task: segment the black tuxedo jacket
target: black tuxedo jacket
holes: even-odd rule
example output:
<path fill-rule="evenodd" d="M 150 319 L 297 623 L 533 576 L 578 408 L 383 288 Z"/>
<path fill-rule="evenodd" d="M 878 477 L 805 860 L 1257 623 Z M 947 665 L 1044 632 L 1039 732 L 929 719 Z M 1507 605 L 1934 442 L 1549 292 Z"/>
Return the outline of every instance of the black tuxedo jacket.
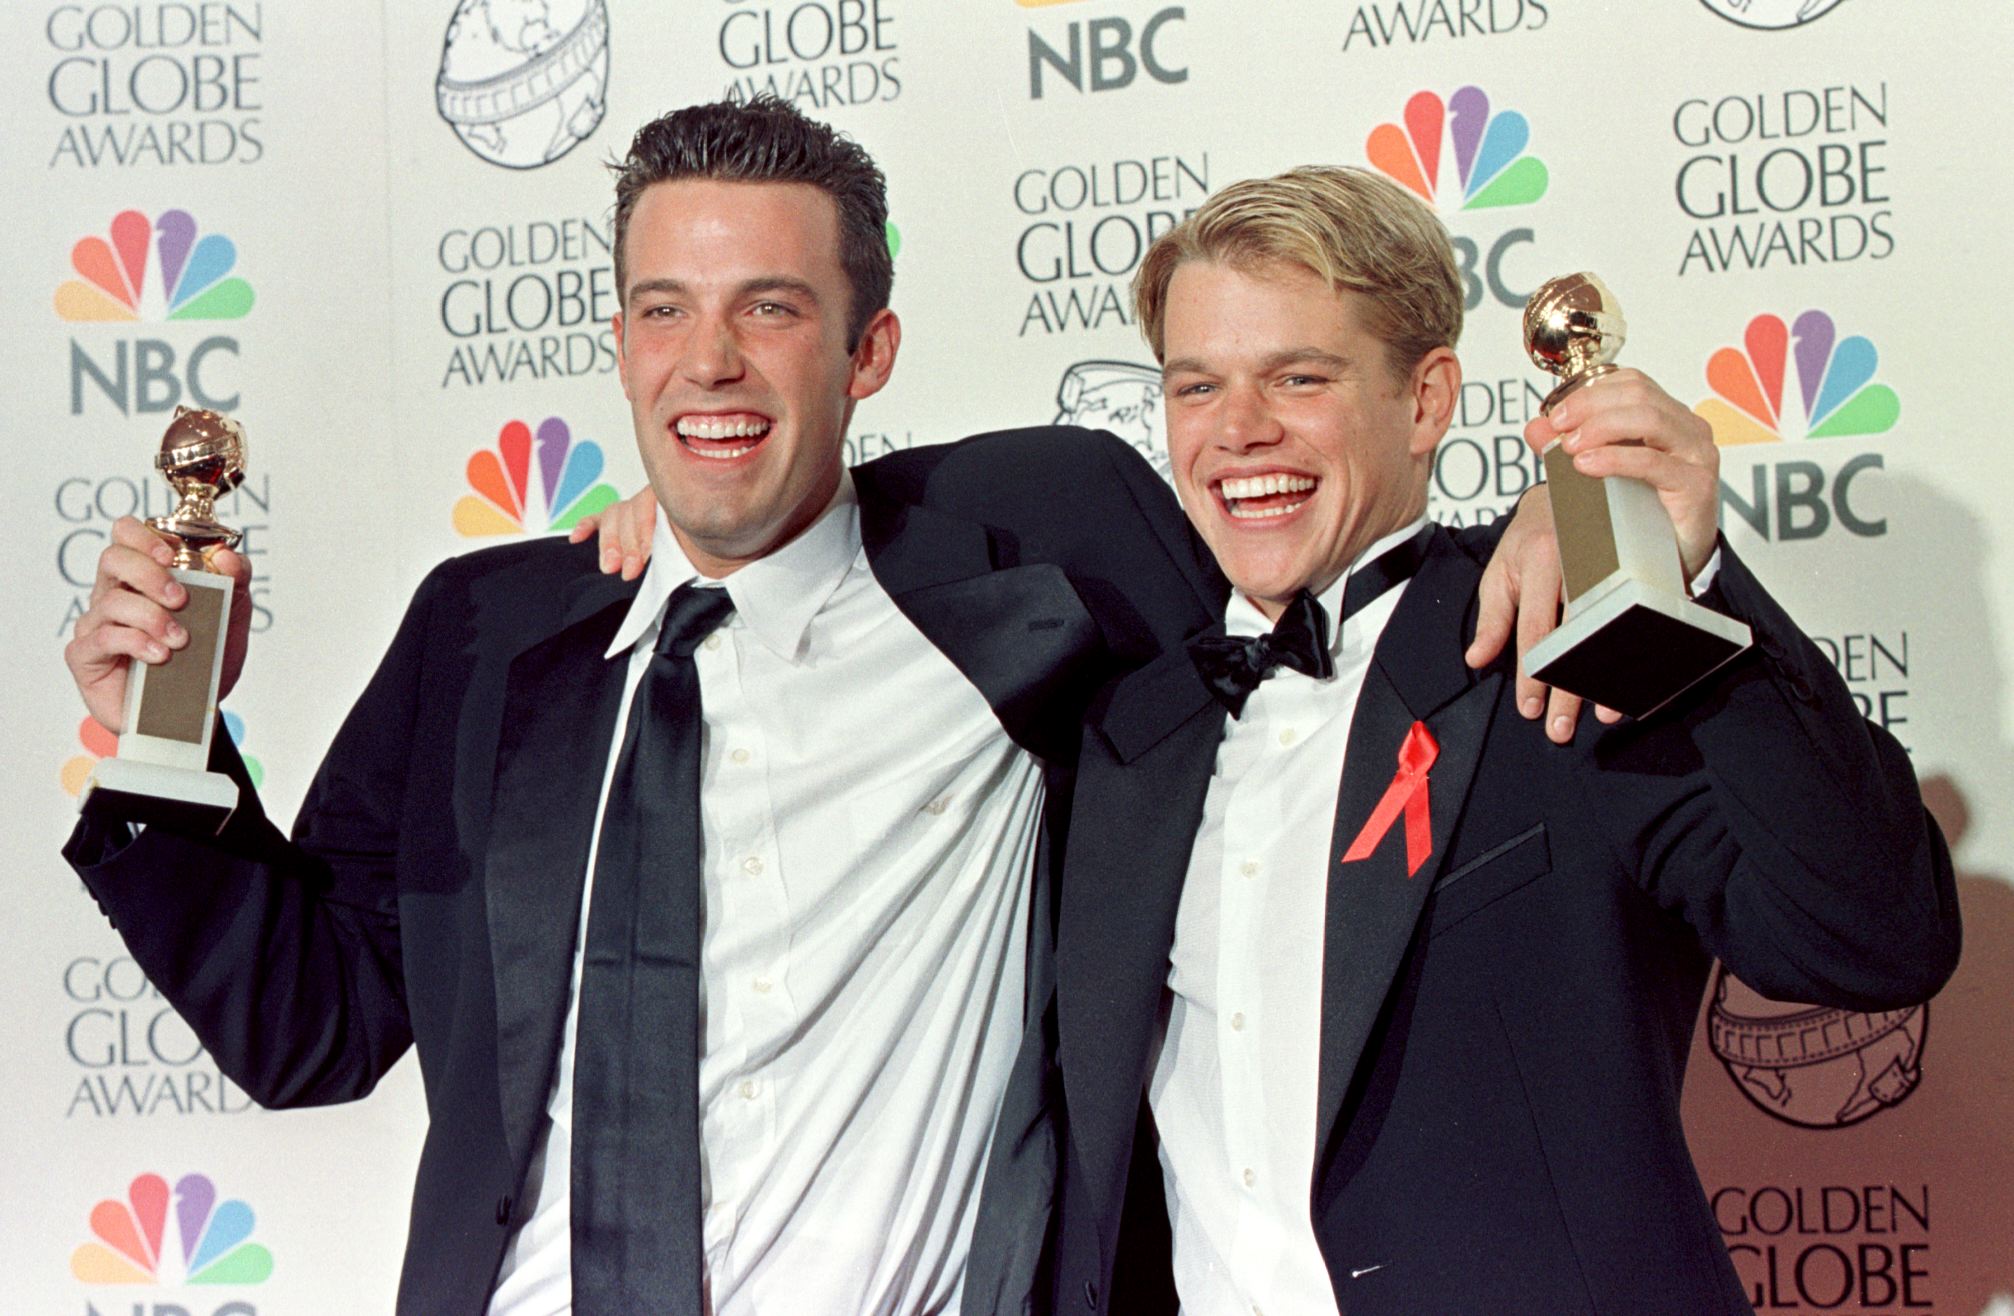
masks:
<path fill-rule="evenodd" d="M 637 587 L 597 573 L 595 548 L 541 538 L 447 561 L 422 584 L 386 657 L 344 724 L 308 793 L 290 839 L 268 822 L 227 736 L 215 737 L 217 766 L 240 781 L 243 803 L 218 839 L 195 839 L 155 825 L 136 838 L 82 824 L 65 851 L 150 978 L 190 1022 L 223 1071 L 264 1106 L 314 1105 L 362 1097 L 411 1045 L 417 1046 L 430 1119 L 417 1175 L 398 1309 L 413 1316 L 483 1312 L 508 1237 L 525 1218 L 523 1189 L 560 1045 L 588 844 L 627 662 L 602 657 Z M 1164 485 L 1125 443 L 1088 431 L 1044 430 L 995 435 L 897 454 L 855 470 L 865 544 L 876 576 L 905 613 L 987 697 L 1011 737 L 1046 760 L 1049 804 L 1031 935 L 1030 1001 L 1047 998 L 1048 868 L 1060 840 L 1084 703 L 1107 678 L 1207 622 L 1223 590 Z M 697 1123 L 686 1132 L 691 1174 L 698 1175 Z M 1020 1127 L 1001 1165 L 1029 1150 Z"/>
<path fill-rule="evenodd" d="M 1754 627 L 1757 647 L 1678 704 L 1645 722 L 1601 729 L 1588 717 L 1571 747 L 1555 746 L 1516 712 L 1506 663 L 1477 674 L 1463 663 L 1479 569 L 1441 532 L 1378 644 L 1351 729 L 1328 865 L 1312 1221 L 1343 1313 L 1446 1314 L 1748 1312 L 1683 1141 L 1678 1101 L 1690 1038 L 1712 957 L 1769 995 L 1871 1010 L 1924 1000 L 1949 976 L 1959 947 L 1949 854 L 1924 814 L 1905 752 L 1858 716 L 1840 679 L 1729 551 L 1708 601 Z M 1067 1131 L 1055 1288 L 1058 1311 L 1169 1309 L 1166 1212 L 1144 1091 L 1183 879 L 1226 717 L 1179 650 L 1117 681 L 1095 704 L 1080 763 L 1058 945 L 1059 1042 Z M 1429 775 L 1431 857 L 1408 878 L 1402 822 L 1365 861 L 1338 863 L 1395 774 L 1400 744 L 1420 720 L 1440 745 Z"/>

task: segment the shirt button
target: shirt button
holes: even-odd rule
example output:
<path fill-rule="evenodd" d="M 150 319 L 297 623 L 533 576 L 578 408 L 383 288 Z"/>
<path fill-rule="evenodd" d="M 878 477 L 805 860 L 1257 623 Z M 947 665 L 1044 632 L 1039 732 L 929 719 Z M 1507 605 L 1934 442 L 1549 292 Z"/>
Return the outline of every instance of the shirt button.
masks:
<path fill-rule="evenodd" d="M 704 647 L 710 651 L 717 651 L 723 642 L 721 634 L 717 631 L 708 635 L 704 641 Z"/>
<path fill-rule="evenodd" d="M 1254 1187 L 1256 1182 L 1256 1177 L 1255 1173 L 1252 1169 L 1248 1168 L 1243 1171 L 1242 1178 L 1245 1187 L 1250 1188 Z"/>
<path fill-rule="evenodd" d="M 1230 1026 L 1235 1031 L 1242 1031 L 1245 1023 L 1245 1016 L 1240 1012 L 1235 1012 L 1230 1019 Z"/>
<path fill-rule="evenodd" d="M 1248 859 L 1240 865 L 1240 872 L 1248 878 L 1256 876 L 1261 868 L 1260 862 L 1255 859 Z"/>
<path fill-rule="evenodd" d="M 743 1098 L 749 1100 L 755 1100 L 759 1093 L 759 1086 L 754 1080 L 744 1080 L 740 1085 L 739 1091 Z"/>
<path fill-rule="evenodd" d="M 752 759 L 752 753 L 747 748 L 738 748 L 733 750 L 730 756 L 732 762 L 738 765 L 745 765 Z"/>
<path fill-rule="evenodd" d="M 749 856 L 743 860 L 742 865 L 744 872 L 751 876 L 759 876 L 764 870 L 764 863 L 760 856 Z"/>
<path fill-rule="evenodd" d="M 1279 744 L 1283 746 L 1291 746 L 1297 738 L 1297 734 L 1294 728 L 1289 727 L 1282 730 L 1278 737 Z"/>
<path fill-rule="evenodd" d="M 756 977 L 752 982 L 752 989 L 759 994 L 766 994 L 771 991 L 773 984 L 768 977 Z"/>

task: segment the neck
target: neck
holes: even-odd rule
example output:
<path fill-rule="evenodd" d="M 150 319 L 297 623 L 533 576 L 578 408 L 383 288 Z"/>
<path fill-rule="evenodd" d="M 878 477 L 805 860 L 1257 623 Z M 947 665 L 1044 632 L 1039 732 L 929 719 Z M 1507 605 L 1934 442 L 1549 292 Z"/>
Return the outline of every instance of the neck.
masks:
<path fill-rule="evenodd" d="M 723 579 L 751 563 L 776 553 L 802 535 L 831 507 L 839 492 L 841 468 L 835 463 L 821 496 L 808 499 L 768 542 L 753 550 L 743 551 L 732 545 L 702 543 L 674 522 L 670 530 L 695 571 L 709 579 Z"/>

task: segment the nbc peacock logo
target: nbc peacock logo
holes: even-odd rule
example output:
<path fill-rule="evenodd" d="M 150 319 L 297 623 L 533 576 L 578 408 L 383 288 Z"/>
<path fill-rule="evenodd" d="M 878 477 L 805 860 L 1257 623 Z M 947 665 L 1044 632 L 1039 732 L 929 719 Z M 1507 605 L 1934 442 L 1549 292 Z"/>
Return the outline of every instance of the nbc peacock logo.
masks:
<path fill-rule="evenodd" d="M 91 1210 L 88 1223 L 95 1238 L 78 1246 L 71 1255 L 71 1274 L 84 1283 L 106 1285 L 251 1285 L 263 1283 L 273 1272 L 273 1256 L 263 1244 L 250 1241 L 255 1222 L 251 1207 L 241 1199 L 219 1200 L 212 1180 L 201 1173 L 182 1176 L 171 1189 L 163 1176 L 146 1172 L 130 1182 L 125 1200 L 106 1198 Z"/>
<path fill-rule="evenodd" d="M 67 280 L 55 290 L 55 309 L 63 320 L 73 322 L 189 321 L 232 320 L 244 317 L 253 306 L 253 290 L 248 280 L 233 275 L 238 253 L 232 239 L 216 233 L 200 233 L 195 219 L 185 210 L 169 209 L 152 221 L 135 209 L 115 214 L 106 234 L 82 237 L 71 249 L 71 265 L 79 278 Z"/>
<path fill-rule="evenodd" d="M 1722 346 L 1709 358 L 1705 378 L 1714 395 L 1698 403 L 1694 410 L 1712 426 L 1716 443 L 1722 446 L 1777 442 L 1796 437 L 1819 439 L 1882 434 L 1893 428 L 1900 417 L 1900 400 L 1894 389 L 1874 380 L 1880 360 L 1873 342 L 1861 335 L 1838 337 L 1832 316 L 1816 309 L 1803 312 L 1789 325 L 1773 313 L 1757 315 L 1748 324 L 1740 346 Z"/>
<path fill-rule="evenodd" d="M 76 796 L 100 759 L 116 755 L 118 737 L 87 715 L 78 725 L 78 743 L 83 752 L 67 759 L 60 772 L 60 783 L 68 794 Z M 238 749 L 254 788 L 263 785 L 263 768 L 259 760 L 244 751 L 245 725 L 241 716 L 229 710 L 222 710 L 222 717 L 227 733 Z"/>
<path fill-rule="evenodd" d="M 1366 143 L 1367 158 L 1375 168 L 1431 204 L 1462 211 L 1529 205 L 1546 195 L 1550 180 L 1546 164 L 1527 152 L 1532 132 L 1527 117 L 1516 110 L 1493 111 L 1489 96 L 1478 86 L 1462 86 L 1445 100 L 1433 90 L 1418 91 L 1406 102 L 1400 122 L 1384 122 L 1372 129 Z M 1443 205 L 1442 162 L 1451 153 L 1454 169 Z"/>
<path fill-rule="evenodd" d="M 469 493 L 459 498 L 453 510 L 453 528 L 464 537 L 568 531 L 583 517 L 599 513 L 619 498 L 616 488 L 599 480 L 605 466 L 601 446 L 590 440 L 575 441 L 567 422 L 556 416 L 541 421 L 535 434 L 522 420 L 511 420 L 501 428 L 494 448 L 480 449 L 471 456 L 465 469 Z M 535 457 L 542 503 L 534 506 L 530 486 Z"/>

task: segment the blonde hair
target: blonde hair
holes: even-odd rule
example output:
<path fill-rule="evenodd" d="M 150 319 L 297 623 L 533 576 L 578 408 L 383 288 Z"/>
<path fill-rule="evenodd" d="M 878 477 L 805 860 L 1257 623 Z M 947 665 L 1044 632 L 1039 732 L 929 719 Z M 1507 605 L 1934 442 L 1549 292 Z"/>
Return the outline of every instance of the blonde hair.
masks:
<path fill-rule="evenodd" d="M 1464 295 L 1449 239 L 1435 214 L 1401 187 L 1365 169 L 1306 165 L 1271 178 L 1236 182 L 1213 195 L 1192 215 L 1156 240 L 1141 263 L 1132 286 L 1137 320 L 1158 361 L 1165 361 L 1164 338 L 1167 292 L 1175 270 L 1186 261 L 1201 260 L 1241 267 L 1287 262 L 1304 266 L 1335 288 L 1365 295 L 1366 328 L 1385 345 L 1394 371 L 1403 376 L 1434 347 L 1454 348 L 1462 328 Z"/>

